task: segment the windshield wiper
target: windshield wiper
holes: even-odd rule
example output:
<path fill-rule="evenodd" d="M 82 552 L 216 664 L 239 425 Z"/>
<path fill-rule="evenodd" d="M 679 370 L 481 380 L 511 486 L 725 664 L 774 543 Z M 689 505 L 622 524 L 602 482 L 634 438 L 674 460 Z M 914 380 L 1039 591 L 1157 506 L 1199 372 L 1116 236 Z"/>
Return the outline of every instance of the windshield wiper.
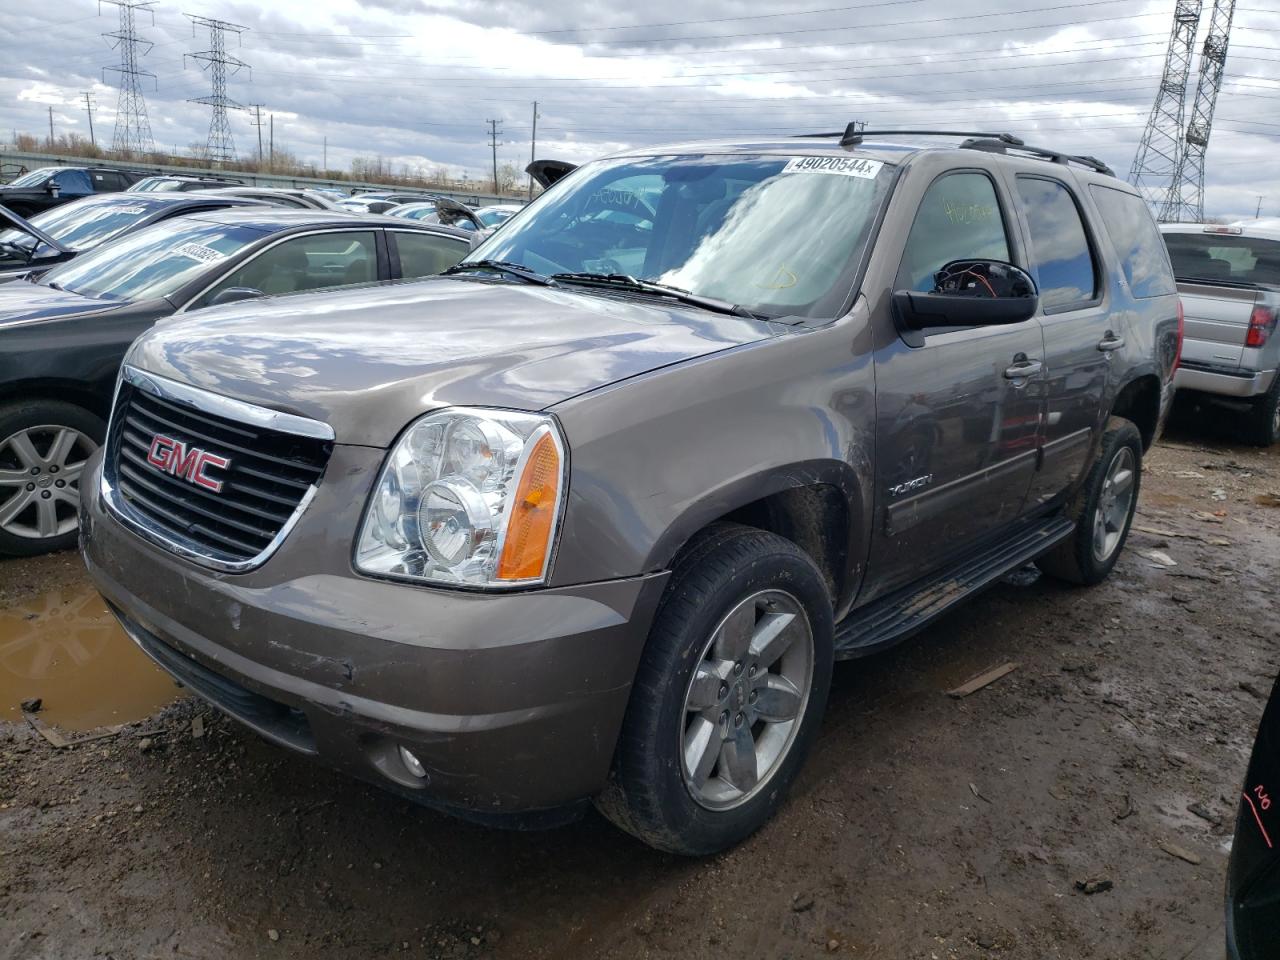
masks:
<path fill-rule="evenodd" d="M 654 281 L 641 279 L 623 274 L 608 274 L 585 272 L 553 273 L 552 280 L 589 285 L 613 286 L 672 298 L 678 302 L 720 313 L 754 319 L 769 319 L 742 306 L 718 299 L 697 295 L 685 289 Z"/>
<path fill-rule="evenodd" d="M 491 259 L 481 260 L 458 263 L 444 271 L 442 275 L 452 275 L 466 270 L 477 269 L 486 269 L 516 277 L 526 282 L 546 286 L 555 286 L 554 278 L 547 277 L 534 271 L 522 264 L 510 261 Z"/>
<path fill-rule="evenodd" d="M 0 241 L 0 249 L 10 251 L 23 259 L 24 263 L 30 263 L 33 258 L 35 250 L 34 244 L 31 248 L 25 247 L 15 241 Z"/>

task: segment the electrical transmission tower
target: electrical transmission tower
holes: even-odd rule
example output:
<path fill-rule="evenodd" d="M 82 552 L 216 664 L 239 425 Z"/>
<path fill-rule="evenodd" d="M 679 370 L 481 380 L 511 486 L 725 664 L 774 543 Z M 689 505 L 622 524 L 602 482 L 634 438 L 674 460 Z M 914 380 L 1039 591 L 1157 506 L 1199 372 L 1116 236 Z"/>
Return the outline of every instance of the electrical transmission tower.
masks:
<path fill-rule="evenodd" d="M 99 0 L 99 7 L 104 2 L 118 7 L 119 17 L 118 31 L 103 35 L 120 54 L 120 64 L 104 68 L 104 74 L 109 71 L 119 73 L 119 94 L 112 146 L 113 151 L 126 154 L 152 153 L 154 146 L 140 80 L 145 77 L 155 81 L 155 73 L 138 68 L 138 58 L 148 53 L 154 45 L 138 38 L 136 31 L 135 11 L 143 10 L 154 15 L 152 10 L 155 0 Z"/>
<path fill-rule="evenodd" d="M 1129 174 L 1129 180 L 1155 208 L 1161 208 L 1166 201 L 1181 158 L 1185 112 L 1186 90 L 1190 73 L 1193 49 L 1202 7 L 1202 0 L 1177 0 L 1164 70 L 1156 98 Z"/>
<path fill-rule="evenodd" d="M 226 97 L 226 84 L 229 68 L 232 75 L 250 65 L 226 53 L 226 32 L 234 33 L 238 36 L 249 27 L 202 16 L 186 14 L 193 24 L 193 35 L 198 27 L 207 27 L 210 35 L 210 50 L 183 55 L 201 63 L 201 68 L 211 75 L 212 91 L 210 96 L 194 98 L 189 101 L 213 107 L 207 143 L 207 157 L 210 162 L 223 163 L 235 160 L 236 154 L 227 112 L 228 108 L 244 110 L 243 105 Z"/>
<path fill-rule="evenodd" d="M 1214 0 L 1210 18 L 1209 30 L 1201 50 L 1197 88 L 1178 164 L 1172 178 L 1171 186 L 1158 218 L 1166 222 L 1202 222 L 1204 218 L 1204 167 L 1214 111 L 1224 72 L 1235 0 Z"/>

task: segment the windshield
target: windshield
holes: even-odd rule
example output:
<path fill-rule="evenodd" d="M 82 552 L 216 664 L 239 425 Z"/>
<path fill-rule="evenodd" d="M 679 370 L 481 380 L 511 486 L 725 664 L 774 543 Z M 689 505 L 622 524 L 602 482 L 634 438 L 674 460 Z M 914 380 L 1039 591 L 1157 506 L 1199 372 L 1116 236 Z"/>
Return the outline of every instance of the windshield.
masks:
<path fill-rule="evenodd" d="M 1214 280 L 1257 285 L 1280 286 L 1280 241 L 1234 235 L 1198 233 L 1164 233 L 1164 239 L 1169 252 L 1176 278 Z"/>
<path fill-rule="evenodd" d="M 145 178 L 129 188 L 129 192 L 167 192 L 180 191 L 186 181 L 178 180 L 162 177 Z"/>
<path fill-rule="evenodd" d="M 570 273 L 620 274 L 669 285 L 771 316 L 833 316 L 845 301 L 877 211 L 887 191 L 888 169 L 881 161 L 845 155 L 819 156 L 686 156 L 604 161 L 582 166 L 541 197 L 523 214 L 473 251 L 467 261 L 491 259 L 514 262 L 543 274 Z"/>
<path fill-rule="evenodd" d="M 476 211 L 477 218 L 487 227 L 496 225 L 511 217 L 515 211 L 502 209 L 489 209 Z"/>
<path fill-rule="evenodd" d="M 30 222 L 66 247 L 79 251 L 88 250 L 116 236 L 142 220 L 153 211 L 153 202 L 142 201 L 131 203 L 121 202 L 120 196 L 107 195 L 87 198 L 62 205 L 32 218 Z M 0 246 L 13 244 L 29 255 L 34 248 L 34 257 L 49 256 L 55 252 L 44 243 L 37 244 L 36 237 L 15 228 L 0 233 Z M 11 249 L 0 253 L 8 254 L 15 252 Z"/>
<path fill-rule="evenodd" d="M 58 168 L 40 168 L 29 172 L 12 181 L 9 185 L 15 187 L 24 187 L 41 185 L 47 181 L 52 173 Z"/>
<path fill-rule="evenodd" d="M 262 230 L 242 225 L 225 225 L 184 218 L 178 218 L 139 230 L 115 243 L 100 247 L 46 273 L 38 282 L 71 291 L 87 297 L 127 301 L 136 301 L 165 298 L 204 273 L 214 274 L 222 263 L 264 235 Z"/>

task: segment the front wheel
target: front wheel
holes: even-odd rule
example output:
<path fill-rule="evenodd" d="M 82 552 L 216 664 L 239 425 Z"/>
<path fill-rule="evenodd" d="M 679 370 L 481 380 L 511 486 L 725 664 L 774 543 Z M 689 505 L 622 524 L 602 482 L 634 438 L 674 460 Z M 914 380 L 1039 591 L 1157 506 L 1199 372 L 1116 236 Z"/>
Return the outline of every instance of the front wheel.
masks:
<path fill-rule="evenodd" d="M 85 409 L 65 402 L 37 400 L 0 406 L 0 555 L 27 556 L 73 547 L 76 541 L 80 482 L 84 464 L 103 440 L 106 426 L 101 419 Z"/>
<path fill-rule="evenodd" d="M 632 692 L 609 783 L 596 805 L 613 822 L 655 848 L 688 855 L 705 855 L 730 847 L 751 834 L 773 815 L 811 746 L 825 709 L 833 662 L 832 608 L 824 578 L 811 559 L 789 540 L 751 528 L 723 523 L 702 534 L 677 561 L 654 622 Z"/>
<path fill-rule="evenodd" d="M 1072 534 L 1036 562 L 1046 574 L 1077 584 L 1094 585 L 1105 579 L 1114 567 L 1126 541 L 1136 507 L 1140 486 L 1143 449 L 1141 435 L 1132 421 L 1113 416 L 1109 419 L 1103 436 L 1100 453 L 1089 473 L 1073 507 L 1077 524 Z"/>

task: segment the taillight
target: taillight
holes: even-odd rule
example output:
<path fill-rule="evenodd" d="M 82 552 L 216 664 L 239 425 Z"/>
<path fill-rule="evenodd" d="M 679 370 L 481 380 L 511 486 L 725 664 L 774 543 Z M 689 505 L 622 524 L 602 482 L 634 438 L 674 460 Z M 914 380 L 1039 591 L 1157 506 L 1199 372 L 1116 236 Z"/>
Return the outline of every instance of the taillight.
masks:
<path fill-rule="evenodd" d="M 1250 319 L 1245 343 L 1247 347 L 1263 347 L 1276 326 L 1277 318 L 1275 310 L 1267 306 L 1259 305 L 1254 307 Z"/>
<path fill-rule="evenodd" d="M 1177 333 L 1176 346 L 1173 361 L 1170 370 L 1171 377 L 1179 368 L 1183 346 L 1184 332 L 1184 309 L 1180 297 L 1177 303 Z"/>

